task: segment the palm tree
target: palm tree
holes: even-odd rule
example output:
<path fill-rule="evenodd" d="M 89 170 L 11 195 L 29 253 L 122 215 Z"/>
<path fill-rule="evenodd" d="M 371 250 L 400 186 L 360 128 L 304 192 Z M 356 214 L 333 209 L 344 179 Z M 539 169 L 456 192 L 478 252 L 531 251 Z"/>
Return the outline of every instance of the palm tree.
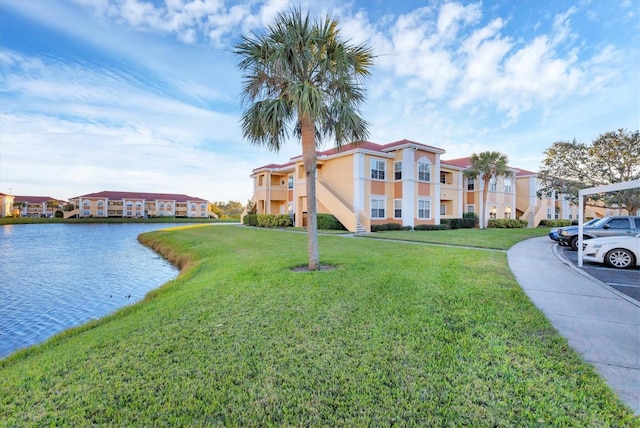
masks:
<path fill-rule="evenodd" d="M 475 178 L 480 177 L 483 181 L 482 204 L 480 214 L 480 228 L 486 228 L 488 223 L 487 214 L 487 199 L 489 184 L 492 178 L 497 178 L 499 176 L 511 176 L 512 174 L 508 168 L 508 155 L 494 151 L 486 151 L 478 154 L 473 153 L 470 159 L 470 167 L 464 171 L 464 176 L 468 178 Z"/>
<path fill-rule="evenodd" d="M 243 134 L 251 143 L 265 146 L 276 152 L 280 150 L 286 140 L 292 135 L 301 140 L 306 181 L 307 198 L 309 270 L 317 270 L 319 266 L 318 239 L 317 235 L 316 176 L 317 149 L 325 138 L 334 138 L 336 147 L 340 148 L 343 144 L 366 139 L 368 123 L 360 116 L 358 107 L 365 97 L 365 91 L 362 85 L 363 80 L 369 76 L 374 57 L 370 48 L 364 45 L 351 45 L 341 39 L 337 21 L 327 17 L 322 21 L 310 21 L 308 13 L 304 16 L 299 8 L 292 8 L 289 13 L 280 13 L 273 24 L 268 27 L 265 35 L 253 34 L 253 38 L 243 37 L 233 51 L 241 58 L 238 67 L 243 73 L 243 102 L 247 108 L 241 119 Z"/>
<path fill-rule="evenodd" d="M 54 215 L 54 210 L 58 208 L 59 204 L 58 201 L 54 200 L 50 200 L 46 202 L 46 206 L 47 208 L 51 208 L 51 217 L 55 216 Z"/>

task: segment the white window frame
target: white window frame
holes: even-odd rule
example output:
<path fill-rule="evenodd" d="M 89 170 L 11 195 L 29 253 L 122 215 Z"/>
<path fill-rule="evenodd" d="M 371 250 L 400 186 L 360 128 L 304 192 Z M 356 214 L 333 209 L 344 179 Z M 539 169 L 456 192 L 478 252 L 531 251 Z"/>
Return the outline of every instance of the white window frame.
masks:
<path fill-rule="evenodd" d="M 474 178 L 467 178 L 467 182 L 466 187 L 467 185 L 467 191 L 475 191 L 475 187 L 476 179 Z M 470 187 L 472 188 L 469 188 Z"/>
<path fill-rule="evenodd" d="M 510 206 L 505 206 L 504 209 L 504 218 L 507 219 L 511 219 L 512 217 L 512 207 Z"/>
<path fill-rule="evenodd" d="M 384 160 L 373 158 L 371 161 L 370 176 L 372 180 L 385 180 L 386 174 L 386 163 Z"/>
<path fill-rule="evenodd" d="M 553 218 L 553 213 L 552 208 L 547 208 L 547 219 L 550 220 Z"/>
<path fill-rule="evenodd" d="M 417 180 L 421 182 L 431 182 L 431 168 L 432 164 L 428 159 L 424 158 L 418 160 L 417 175 Z M 426 167 L 426 171 L 420 170 Z"/>
<path fill-rule="evenodd" d="M 432 220 L 432 202 L 431 198 L 419 198 L 417 201 L 416 208 L 417 212 L 416 213 L 416 218 L 420 220 Z M 421 207 L 422 204 L 428 204 L 428 208 Z M 427 216 L 421 215 L 421 213 L 424 214 L 423 211 L 427 211 Z"/>
<path fill-rule="evenodd" d="M 504 180 L 504 192 L 507 193 L 511 193 L 512 191 L 512 182 L 511 177 L 505 177 Z"/>
<path fill-rule="evenodd" d="M 402 162 L 394 162 L 394 180 L 402 180 Z M 398 176 L 399 174 L 399 178 Z"/>
<path fill-rule="evenodd" d="M 473 204 L 467 204 L 466 208 L 466 212 L 470 212 L 475 214 L 475 205 Z"/>
<path fill-rule="evenodd" d="M 402 219 L 402 199 L 394 199 L 394 219 Z M 398 213 L 399 210 L 399 215 Z"/>
<path fill-rule="evenodd" d="M 489 183 L 489 191 L 491 191 L 495 192 L 497 189 L 497 180 L 495 176 L 494 176 L 490 178 Z"/>
<path fill-rule="evenodd" d="M 489 219 L 497 219 L 497 206 L 491 206 L 491 207 L 489 210 Z"/>
<path fill-rule="evenodd" d="M 378 196 L 379 197 L 372 196 L 370 199 L 370 209 L 371 219 L 386 219 L 386 197 L 382 197 Z M 376 216 L 373 212 L 374 208 L 374 205 L 376 205 Z M 382 216 L 380 216 L 380 210 L 382 210 Z"/>
<path fill-rule="evenodd" d="M 441 202 L 440 205 L 440 215 L 442 216 L 446 216 L 446 203 Z"/>

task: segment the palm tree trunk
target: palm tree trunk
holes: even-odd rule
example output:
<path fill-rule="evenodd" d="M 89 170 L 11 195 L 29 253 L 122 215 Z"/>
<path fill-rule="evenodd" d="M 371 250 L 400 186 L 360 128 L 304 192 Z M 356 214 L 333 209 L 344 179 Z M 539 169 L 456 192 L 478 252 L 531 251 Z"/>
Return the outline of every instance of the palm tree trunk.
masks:
<path fill-rule="evenodd" d="M 489 183 L 490 179 L 485 179 L 483 176 L 483 185 L 482 204 L 482 208 L 483 212 L 481 224 L 481 229 L 487 228 L 488 224 L 488 212 L 487 208 L 488 200 L 488 191 Z"/>
<path fill-rule="evenodd" d="M 318 244 L 317 221 L 316 186 L 316 173 L 317 157 L 315 139 L 315 129 L 313 123 L 309 120 L 308 116 L 301 115 L 300 120 L 303 157 L 303 164 L 305 169 L 306 181 L 307 205 L 307 224 L 308 246 L 309 263 L 308 267 L 310 271 L 318 270 L 319 266 L 319 255 Z"/>

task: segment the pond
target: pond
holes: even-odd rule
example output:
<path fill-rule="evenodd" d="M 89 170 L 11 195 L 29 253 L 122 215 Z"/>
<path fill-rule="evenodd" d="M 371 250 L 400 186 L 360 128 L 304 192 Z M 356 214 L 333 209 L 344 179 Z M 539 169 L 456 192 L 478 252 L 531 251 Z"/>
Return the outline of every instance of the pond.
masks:
<path fill-rule="evenodd" d="M 178 270 L 154 252 L 138 242 L 136 237 L 141 233 L 176 226 L 168 223 L 150 224 L 126 224 L 33 224 L 0 226 L 0 359 L 17 350 L 38 343 L 64 330 L 104 316 L 120 308 L 141 300 L 147 293 L 179 275 Z"/>

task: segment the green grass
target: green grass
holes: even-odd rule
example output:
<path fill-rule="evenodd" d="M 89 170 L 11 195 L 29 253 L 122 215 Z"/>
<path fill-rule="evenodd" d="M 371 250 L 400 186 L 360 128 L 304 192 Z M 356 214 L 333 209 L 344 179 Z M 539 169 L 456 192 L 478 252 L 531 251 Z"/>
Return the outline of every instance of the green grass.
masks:
<path fill-rule="evenodd" d="M 144 302 L 124 309 L 107 318 L 65 333 L 50 341 L 0 361 L 0 426 L 346 426 L 637 426 L 638 422 L 590 366 L 582 360 L 526 297 L 508 269 L 505 252 L 420 245 L 336 236 L 320 236 L 321 263 L 336 266 L 332 271 L 293 273 L 290 267 L 306 265 L 306 235 L 258 228 L 193 226 L 144 234 L 141 239 L 184 268 L 180 277 L 148 295 Z"/>
<path fill-rule="evenodd" d="M 542 236 L 547 236 L 549 232 L 550 228 L 540 228 L 493 229 L 464 229 L 442 230 L 416 231 L 386 231 L 363 235 L 358 237 L 396 240 L 429 243 L 460 246 L 506 250 L 518 242 L 525 239 Z"/>

